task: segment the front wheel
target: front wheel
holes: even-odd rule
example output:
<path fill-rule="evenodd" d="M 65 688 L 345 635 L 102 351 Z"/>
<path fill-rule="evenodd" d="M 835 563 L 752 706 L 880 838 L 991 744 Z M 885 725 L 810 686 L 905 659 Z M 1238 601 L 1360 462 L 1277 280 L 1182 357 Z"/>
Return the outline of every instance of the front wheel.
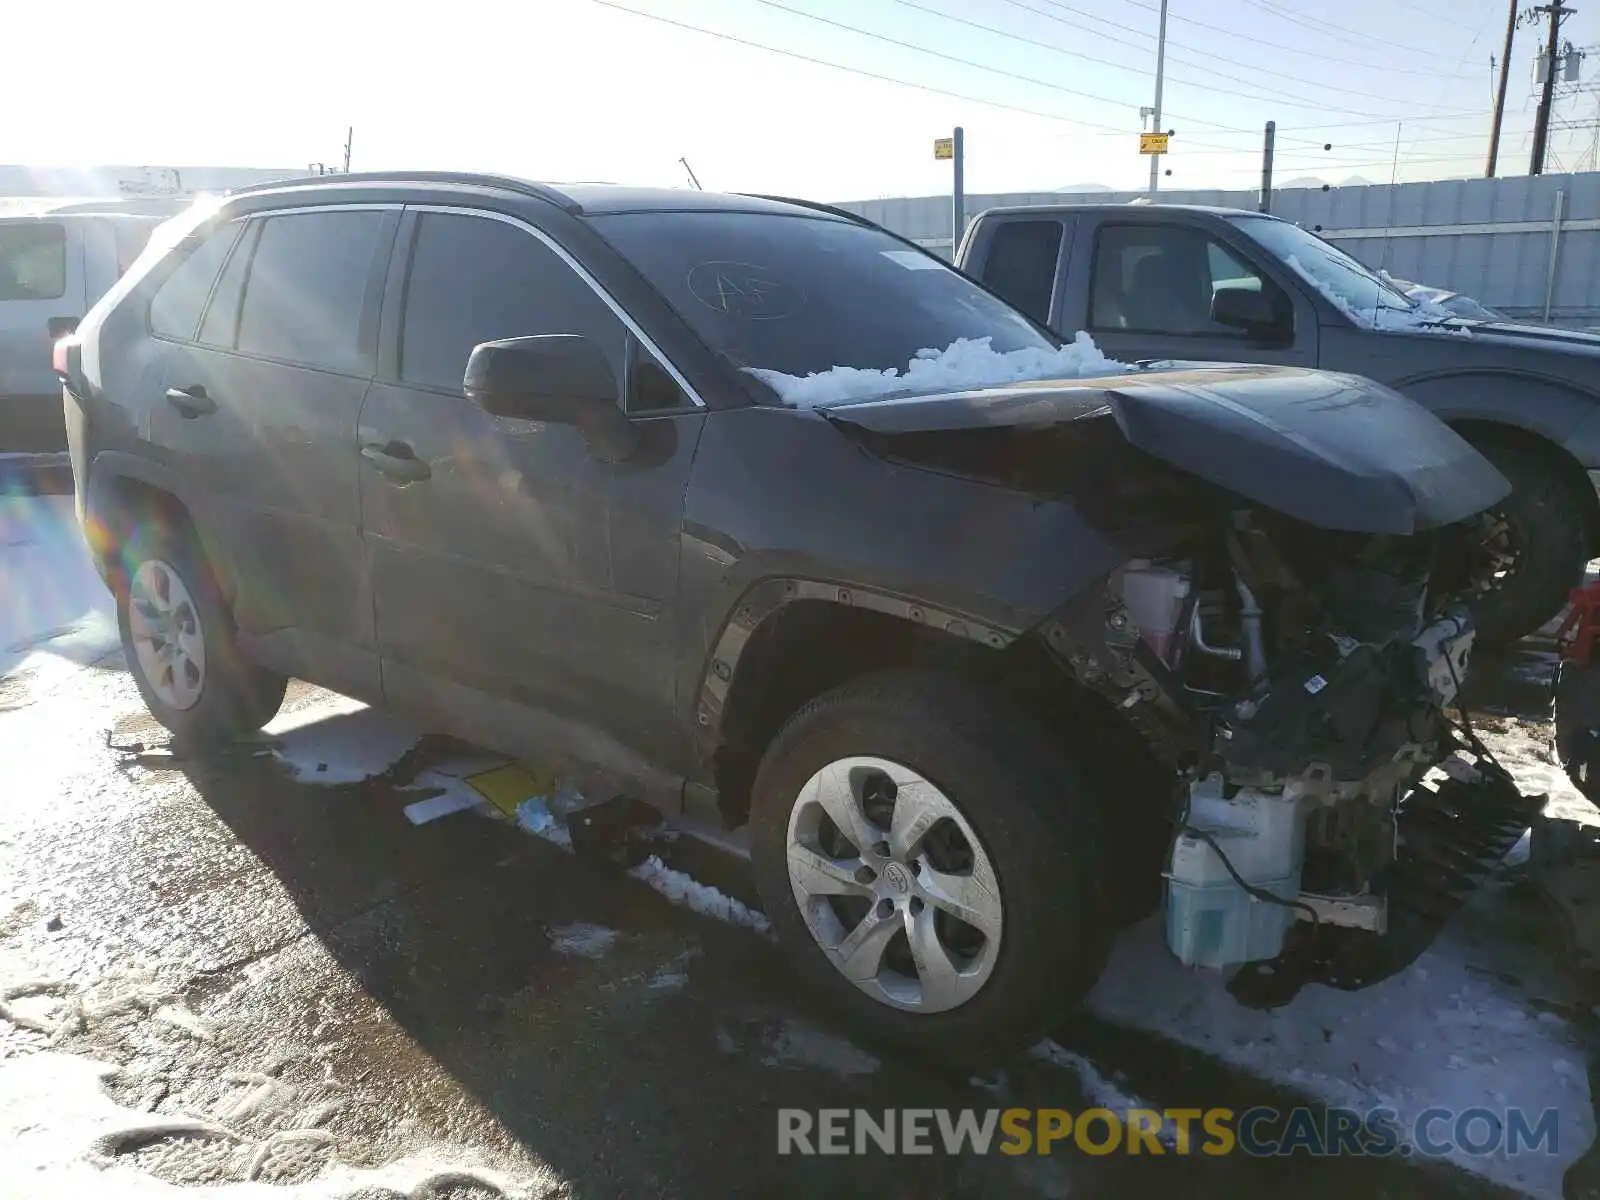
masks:
<path fill-rule="evenodd" d="M 1503 646 L 1539 629 L 1561 611 L 1572 588 L 1581 584 L 1590 554 L 1589 497 L 1578 491 L 1580 485 L 1546 456 L 1519 445 L 1487 441 L 1475 446 L 1512 483 L 1513 493 L 1481 519 L 1481 535 L 1470 570 L 1474 618 L 1481 644 Z"/>
<path fill-rule="evenodd" d="M 1088 993 L 1103 967 L 1112 936 L 1105 878 L 1110 847 L 1082 778 L 1042 731 L 955 677 L 892 671 L 853 682 L 810 702 L 785 725 L 760 764 L 752 799 L 752 855 L 762 899 L 780 941 L 802 974 L 869 1037 L 918 1052 L 967 1063 L 1036 1042 Z"/>

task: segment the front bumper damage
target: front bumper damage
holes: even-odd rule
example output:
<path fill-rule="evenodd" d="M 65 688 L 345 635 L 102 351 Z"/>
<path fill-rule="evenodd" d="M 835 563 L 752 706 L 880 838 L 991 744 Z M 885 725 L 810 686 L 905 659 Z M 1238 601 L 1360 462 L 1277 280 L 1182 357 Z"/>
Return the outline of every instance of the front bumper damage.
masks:
<path fill-rule="evenodd" d="M 1307 982 L 1356 991 L 1387 979 L 1411 964 L 1517 843 L 1546 802 L 1546 796 L 1525 796 L 1469 728 L 1457 732 L 1438 711 L 1455 704 L 1472 639 L 1470 621 L 1459 609 L 1449 611 L 1407 644 L 1341 646 L 1335 667 L 1313 675 L 1309 664 L 1293 664 L 1246 700 L 1205 707 L 1143 639 L 1114 581 L 1040 629 L 1047 643 L 1079 681 L 1107 700 L 1174 769 L 1178 810 L 1167 865 L 1168 942 L 1183 961 L 1230 970 L 1229 992 L 1246 1007 L 1273 1008 L 1288 1003 Z M 1232 806 L 1251 811 L 1253 845 L 1242 845 L 1241 862 L 1265 841 L 1301 838 L 1307 814 L 1343 805 L 1383 814 L 1380 837 L 1390 850 L 1366 887 L 1321 891 L 1300 876 L 1302 843 L 1294 841 L 1292 874 L 1268 870 L 1247 881 L 1281 898 L 1275 909 L 1269 896 L 1236 896 L 1248 910 L 1249 936 L 1232 929 L 1221 952 L 1215 939 L 1191 957 L 1177 946 L 1193 934 L 1174 931 L 1173 910 L 1180 850 L 1195 862 L 1193 836 L 1213 846 L 1239 831 L 1237 822 L 1211 825 L 1191 812 L 1213 815 Z M 1432 694 L 1436 721 L 1415 741 L 1406 720 L 1379 745 L 1357 736 L 1397 669 L 1416 681 L 1418 694 Z M 1261 922 L 1266 921 L 1270 958 L 1235 953 L 1241 945 L 1261 945 Z"/>
<path fill-rule="evenodd" d="M 1288 1003 L 1306 983 L 1319 983 L 1342 990 L 1358 990 L 1388 979 L 1411 964 L 1520 840 L 1547 801 L 1546 795 L 1525 796 L 1485 749 L 1460 743 L 1438 778 L 1426 778 L 1404 797 L 1396 814 L 1397 854 L 1381 885 L 1386 908 L 1380 930 L 1329 921 L 1297 920 L 1280 955 L 1272 959 L 1245 963 L 1228 983 L 1230 994 L 1247 1007 L 1272 1008 Z"/>

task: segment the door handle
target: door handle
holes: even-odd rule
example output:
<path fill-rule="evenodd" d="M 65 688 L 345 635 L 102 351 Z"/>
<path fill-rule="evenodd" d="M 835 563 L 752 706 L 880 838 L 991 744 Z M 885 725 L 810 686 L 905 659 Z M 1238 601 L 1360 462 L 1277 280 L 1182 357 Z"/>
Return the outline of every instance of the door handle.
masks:
<path fill-rule="evenodd" d="M 360 453 L 373 467 L 390 480 L 400 483 L 420 482 L 431 478 L 431 468 L 427 462 L 415 456 L 413 449 L 405 443 L 391 441 L 382 445 L 370 444 L 362 446 Z"/>
<path fill-rule="evenodd" d="M 185 389 L 169 388 L 165 394 L 167 402 L 186 418 L 191 419 L 214 413 L 218 407 L 202 385 L 195 385 Z"/>

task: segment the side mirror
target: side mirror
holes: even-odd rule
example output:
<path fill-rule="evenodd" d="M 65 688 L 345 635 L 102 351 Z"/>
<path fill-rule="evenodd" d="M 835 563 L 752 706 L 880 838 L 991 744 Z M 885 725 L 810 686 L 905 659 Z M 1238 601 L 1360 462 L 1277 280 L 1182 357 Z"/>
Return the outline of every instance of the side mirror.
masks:
<path fill-rule="evenodd" d="M 467 397 L 492 415 L 576 426 L 581 430 L 592 452 L 610 462 L 630 456 L 640 443 L 637 431 L 618 407 L 619 385 L 602 350 L 590 339 L 578 334 L 554 334 L 502 339 L 477 345 L 470 354 L 461 385 Z"/>
<path fill-rule="evenodd" d="M 1284 331 L 1271 296 L 1262 290 L 1229 287 L 1216 290 L 1212 299 L 1211 320 L 1218 324 L 1240 329 L 1257 338 L 1269 338 L 1281 336 Z"/>

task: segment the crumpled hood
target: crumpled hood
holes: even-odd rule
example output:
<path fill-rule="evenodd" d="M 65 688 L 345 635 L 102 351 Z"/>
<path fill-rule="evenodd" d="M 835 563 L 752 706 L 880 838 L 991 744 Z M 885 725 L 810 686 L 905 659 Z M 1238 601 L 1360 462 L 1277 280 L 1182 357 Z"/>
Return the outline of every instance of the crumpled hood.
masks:
<path fill-rule="evenodd" d="M 1297 519 L 1322 528 L 1374 534 L 1411 534 L 1462 520 L 1497 503 L 1511 491 L 1509 483 L 1480 453 L 1425 408 L 1389 389 L 1359 376 L 1277 367 L 1184 367 L 1100 379 L 1037 382 L 946 394 L 889 398 L 833 406 L 822 412 L 831 421 L 886 436 L 994 428 L 1036 429 L 1111 420 L 1131 445 L 1179 469 Z"/>

